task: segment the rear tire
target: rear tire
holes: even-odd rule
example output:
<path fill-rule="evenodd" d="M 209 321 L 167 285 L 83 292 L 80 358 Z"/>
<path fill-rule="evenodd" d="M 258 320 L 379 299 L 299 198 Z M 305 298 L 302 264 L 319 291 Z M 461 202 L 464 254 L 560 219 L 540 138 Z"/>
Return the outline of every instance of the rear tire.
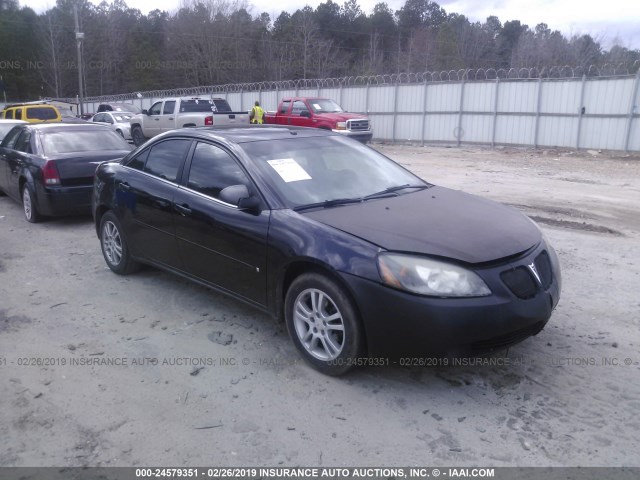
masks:
<path fill-rule="evenodd" d="M 26 220 L 31 223 L 37 223 L 41 222 L 44 218 L 38 211 L 35 202 L 35 197 L 29 185 L 25 183 L 22 188 L 21 196 L 22 200 L 23 210 Z"/>
<path fill-rule="evenodd" d="M 131 258 L 126 240 L 121 225 L 119 221 L 113 212 L 109 211 L 102 216 L 100 224 L 100 240 L 103 256 L 109 268 L 115 273 L 122 275 L 126 275 L 139 270 L 140 264 Z"/>
<path fill-rule="evenodd" d="M 142 130 L 140 126 L 137 125 L 132 128 L 131 133 L 132 138 L 135 146 L 139 146 L 143 144 L 147 141 L 147 139 L 144 135 Z"/>
<path fill-rule="evenodd" d="M 308 363 L 322 373 L 333 376 L 343 375 L 353 368 L 364 353 L 364 333 L 354 304 L 341 286 L 326 275 L 313 272 L 301 275 L 292 282 L 285 299 L 285 320 L 292 341 Z"/>

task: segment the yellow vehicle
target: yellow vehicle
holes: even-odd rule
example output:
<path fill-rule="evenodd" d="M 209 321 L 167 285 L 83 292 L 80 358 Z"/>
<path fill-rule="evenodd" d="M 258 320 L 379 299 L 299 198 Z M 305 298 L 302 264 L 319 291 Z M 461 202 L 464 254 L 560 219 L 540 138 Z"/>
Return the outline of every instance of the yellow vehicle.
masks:
<path fill-rule="evenodd" d="M 5 119 L 23 120 L 30 123 L 50 123 L 61 122 L 62 120 L 61 114 L 55 106 L 44 103 L 30 103 L 26 104 L 16 104 L 8 105 L 0 114 L 0 118 Z"/>

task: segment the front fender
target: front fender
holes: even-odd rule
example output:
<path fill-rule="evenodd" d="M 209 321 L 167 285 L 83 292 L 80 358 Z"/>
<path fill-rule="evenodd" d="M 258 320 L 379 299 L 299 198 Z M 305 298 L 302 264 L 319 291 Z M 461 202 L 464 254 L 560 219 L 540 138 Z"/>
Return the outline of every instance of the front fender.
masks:
<path fill-rule="evenodd" d="M 268 273 L 269 279 L 267 284 L 271 290 L 267 292 L 269 299 L 270 310 L 276 315 L 280 313 L 278 307 L 284 294 L 292 266 L 298 270 L 293 273 L 294 277 L 310 269 L 319 269 L 336 276 L 345 273 L 378 281 L 379 277 L 376 260 L 379 247 L 347 233 L 326 225 L 287 209 L 272 210 L 269 234 Z"/>

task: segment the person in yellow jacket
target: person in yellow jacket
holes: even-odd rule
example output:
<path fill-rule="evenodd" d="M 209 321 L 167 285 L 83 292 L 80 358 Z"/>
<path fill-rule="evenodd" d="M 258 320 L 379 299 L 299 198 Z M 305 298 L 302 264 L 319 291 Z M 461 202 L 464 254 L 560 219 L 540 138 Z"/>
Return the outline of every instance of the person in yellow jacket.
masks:
<path fill-rule="evenodd" d="M 255 101 L 255 105 L 252 109 L 250 115 L 250 120 L 252 124 L 263 124 L 264 122 L 265 112 L 260 106 L 259 101 Z"/>

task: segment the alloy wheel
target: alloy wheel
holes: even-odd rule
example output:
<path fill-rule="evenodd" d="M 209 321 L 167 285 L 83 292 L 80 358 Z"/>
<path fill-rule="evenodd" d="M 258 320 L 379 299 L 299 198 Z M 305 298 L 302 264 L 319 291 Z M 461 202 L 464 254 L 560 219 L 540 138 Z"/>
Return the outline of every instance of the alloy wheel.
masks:
<path fill-rule="evenodd" d="M 120 234 L 116 225 L 111 221 L 106 221 L 103 226 L 103 232 L 102 239 L 103 249 L 108 261 L 114 266 L 119 265 L 122 259 L 122 242 Z"/>
<path fill-rule="evenodd" d="M 302 345 L 309 354 L 322 361 L 328 361 L 336 359 L 341 353 L 345 343 L 345 330 L 343 318 L 334 301 L 324 292 L 318 289 L 311 288 L 301 292 L 295 300 L 293 318 L 296 333 Z"/>

